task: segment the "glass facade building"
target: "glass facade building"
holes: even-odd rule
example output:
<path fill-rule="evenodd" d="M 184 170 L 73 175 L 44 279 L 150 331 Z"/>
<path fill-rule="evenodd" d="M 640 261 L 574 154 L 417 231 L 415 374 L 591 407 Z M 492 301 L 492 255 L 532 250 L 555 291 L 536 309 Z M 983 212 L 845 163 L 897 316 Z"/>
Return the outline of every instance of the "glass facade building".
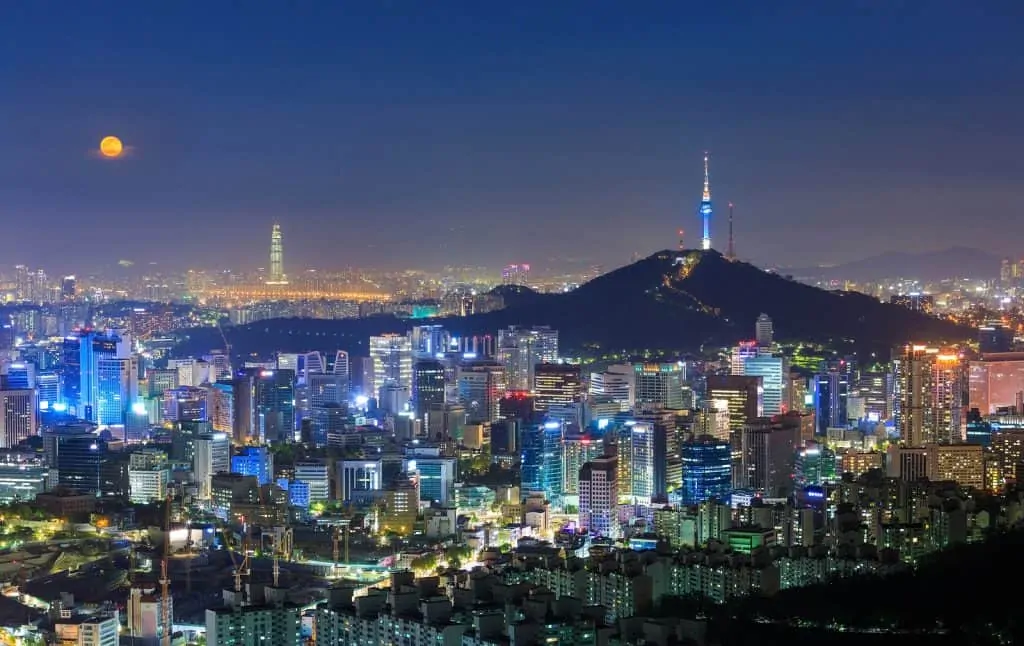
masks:
<path fill-rule="evenodd" d="M 729 442 L 705 436 L 700 438 L 685 442 L 681 444 L 682 475 L 681 502 L 685 505 L 697 505 L 711 498 L 723 499 L 731 492 L 731 465 L 732 455 Z"/>

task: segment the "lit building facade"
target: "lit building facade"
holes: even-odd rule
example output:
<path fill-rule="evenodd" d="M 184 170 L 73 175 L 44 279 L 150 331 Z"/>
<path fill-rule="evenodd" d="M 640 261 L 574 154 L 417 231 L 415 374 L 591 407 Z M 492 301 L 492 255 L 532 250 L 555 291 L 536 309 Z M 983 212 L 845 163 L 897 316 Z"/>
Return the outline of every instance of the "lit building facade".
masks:
<path fill-rule="evenodd" d="M 709 436 L 704 436 L 682 443 L 681 447 L 682 471 L 681 504 L 686 505 L 697 505 L 711 498 L 722 500 L 728 495 L 732 487 L 732 451 L 728 441 Z"/>
<path fill-rule="evenodd" d="M 617 539 L 619 533 L 617 515 L 619 486 L 617 479 L 617 463 L 615 457 L 603 457 L 585 463 L 579 474 L 579 525 L 592 535 Z"/>
<path fill-rule="evenodd" d="M 412 364 L 413 358 L 411 340 L 405 335 L 388 334 L 379 336 L 371 336 L 369 342 L 369 349 L 370 357 L 373 361 L 373 393 L 366 393 L 371 397 L 379 397 L 381 389 L 388 385 L 394 385 L 404 389 L 408 392 L 412 392 Z"/>
<path fill-rule="evenodd" d="M 966 407 L 968 392 L 968 375 L 967 366 L 962 356 L 953 350 L 947 350 L 919 345 L 907 345 L 893 362 L 895 392 L 894 396 L 896 429 L 906 446 L 921 446 L 934 443 L 947 444 L 958 442 L 963 438 L 966 421 Z"/>

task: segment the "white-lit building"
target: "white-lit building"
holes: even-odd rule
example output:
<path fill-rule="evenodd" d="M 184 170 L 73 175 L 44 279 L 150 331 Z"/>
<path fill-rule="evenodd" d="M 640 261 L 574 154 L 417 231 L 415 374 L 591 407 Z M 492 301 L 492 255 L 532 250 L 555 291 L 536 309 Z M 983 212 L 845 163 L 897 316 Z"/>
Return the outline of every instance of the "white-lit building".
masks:
<path fill-rule="evenodd" d="M 411 341 L 406 335 L 387 334 L 380 336 L 371 336 L 369 340 L 369 351 L 370 357 L 373 361 L 373 378 L 372 393 L 365 393 L 372 398 L 379 397 L 381 389 L 388 384 L 392 384 L 404 389 L 408 392 L 412 392 L 412 361 L 413 357 Z"/>
<path fill-rule="evenodd" d="M 201 499 L 209 499 L 211 495 L 211 478 L 217 474 L 230 472 L 230 440 L 228 434 L 219 432 L 198 435 L 194 441 L 195 452 L 194 457 L 194 476 Z"/>
<path fill-rule="evenodd" d="M 311 503 L 329 500 L 330 494 L 329 473 L 326 463 L 319 461 L 304 461 L 295 463 L 295 471 L 294 480 L 306 483 L 309 487 L 309 499 Z"/>

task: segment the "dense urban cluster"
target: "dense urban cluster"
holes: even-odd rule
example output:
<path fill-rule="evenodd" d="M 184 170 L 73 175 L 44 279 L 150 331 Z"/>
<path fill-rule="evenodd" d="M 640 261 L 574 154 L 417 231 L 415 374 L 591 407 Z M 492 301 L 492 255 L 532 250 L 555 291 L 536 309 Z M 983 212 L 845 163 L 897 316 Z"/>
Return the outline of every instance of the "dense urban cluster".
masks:
<path fill-rule="evenodd" d="M 187 305 L 89 303 L 69 277 L 49 302 L 12 311 L 3 336 L 0 495 L 4 507 L 0 575 L 14 592 L 0 616 L 9 639 L 105 645 L 123 637 L 132 643 L 285 644 L 626 644 L 708 640 L 706 610 L 844 579 L 905 576 L 942 549 L 987 541 L 1021 524 L 1024 498 L 1015 487 L 1024 456 L 1024 363 L 1012 329 L 997 322 L 982 326 L 972 343 L 912 343 L 894 348 L 890 357 L 842 355 L 818 345 L 776 340 L 772 318 L 763 314 L 750 324 L 751 339 L 731 347 L 656 359 L 594 358 L 560 348 L 558 329 L 517 325 L 466 338 L 432 322 L 368 338 L 366 357 L 321 348 L 257 358 L 234 355 L 229 345 L 199 357 L 176 354 L 174 334 L 205 325 L 231 325 L 212 312 Z M 279 272 L 280 233 L 275 230 L 271 268 Z M 21 272 L 13 288 L 34 296 Z M 681 615 L 672 608 L 705 608 Z"/>

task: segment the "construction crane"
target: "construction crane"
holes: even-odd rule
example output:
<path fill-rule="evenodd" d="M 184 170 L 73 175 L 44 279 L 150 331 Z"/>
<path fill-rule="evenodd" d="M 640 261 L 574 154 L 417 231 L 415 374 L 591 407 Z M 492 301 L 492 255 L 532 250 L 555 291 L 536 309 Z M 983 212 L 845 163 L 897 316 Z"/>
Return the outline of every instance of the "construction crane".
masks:
<path fill-rule="evenodd" d="M 171 503 L 174 495 L 168 492 L 165 502 L 164 537 L 163 553 L 161 564 L 161 621 L 163 628 L 163 633 L 160 646 L 170 646 L 173 629 L 171 613 L 170 581 L 168 570 L 168 561 L 170 550 L 170 531 Z"/>

